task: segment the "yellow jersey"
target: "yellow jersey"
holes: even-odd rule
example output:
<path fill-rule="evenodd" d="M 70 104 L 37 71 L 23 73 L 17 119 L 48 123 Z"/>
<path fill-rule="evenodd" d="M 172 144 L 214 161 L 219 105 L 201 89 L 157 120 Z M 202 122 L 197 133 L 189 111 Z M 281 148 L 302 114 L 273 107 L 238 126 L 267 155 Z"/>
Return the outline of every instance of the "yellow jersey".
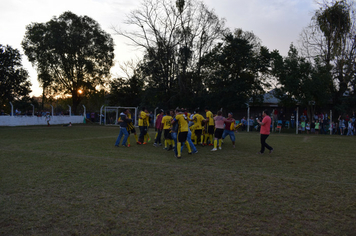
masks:
<path fill-rule="evenodd" d="M 174 119 L 170 116 L 166 116 L 168 115 L 164 116 L 162 119 L 162 122 L 161 122 L 163 125 L 163 129 L 170 129 L 171 125 L 171 120 Z"/>
<path fill-rule="evenodd" d="M 143 111 L 140 112 L 140 113 L 138 125 L 141 126 L 148 126 L 149 124 L 148 120 L 149 118 L 149 113 L 147 113 Z"/>
<path fill-rule="evenodd" d="M 182 132 L 188 132 L 188 122 L 186 116 L 183 114 L 180 114 L 176 115 L 175 120 L 178 122 L 179 126 L 179 130 L 177 131 Z"/>
<path fill-rule="evenodd" d="M 208 119 L 208 126 L 214 126 L 214 122 L 213 113 L 211 111 L 207 111 L 206 114 L 206 119 Z"/>
<path fill-rule="evenodd" d="M 193 121 L 196 123 L 196 129 L 198 129 L 198 130 L 202 129 L 202 122 L 204 119 L 205 118 L 201 115 L 197 113 L 197 115 L 196 113 L 193 117 Z"/>

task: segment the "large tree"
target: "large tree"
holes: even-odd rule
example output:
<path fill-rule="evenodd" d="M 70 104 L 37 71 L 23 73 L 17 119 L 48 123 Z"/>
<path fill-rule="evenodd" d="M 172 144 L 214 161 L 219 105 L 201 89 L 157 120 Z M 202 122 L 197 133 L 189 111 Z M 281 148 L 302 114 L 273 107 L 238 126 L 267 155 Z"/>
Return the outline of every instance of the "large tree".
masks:
<path fill-rule="evenodd" d="M 206 55 L 202 61 L 202 70 L 205 78 L 204 82 L 207 87 L 209 92 L 207 97 L 211 106 L 215 109 L 221 108 L 219 106 L 232 110 L 245 107 L 252 97 L 253 102 L 259 99 L 264 92 L 264 88 L 268 87 L 264 75 L 268 74 L 271 63 L 271 59 L 272 53 L 265 47 L 261 46 L 260 40 L 251 32 L 245 32 L 238 28 L 234 33 L 230 33 L 226 34 L 222 42 L 217 45 L 211 52 Z"/>
<path fill-rule="evenodd" d="M 72 98 L 74 113 L 81 101 L 81 92 L 86 92 L 95 90 L 97 86 L 103 85 L 106 79 L 110 74 L 110 69 L 113 65 L 114 51 L 114 46 L 112 37 L 102 30 L 99 24 L 88 16 L 78 16 L 70 12 L 66 12 L 58 17 L 55 17 L 47 23 L 33 23 L 27 26 L 25 36 L 22 43 L 25 53 L 36 68 L 38 73 L 38 79 L 44 89 L 49 89 L 54 93 L 69 94 Z"/>
<path fill-rule="evenodd" d="M 195 0 L 144 0 L 140 8 L 132 12 L 125 23 L 130 26 L 130 31 L 124 31 L 116 30 L 118 34 L 130 39 L 133 45 L 144 49 L 145 55 L 140 65 L 140 70 L 144 76 L 147 93 L 155 93 L 160 101 L 164 101 L 166 106 L 171 107 L 178 105 L 187 106 L 192 98 L 204 90 L 201 78 L 199 61 L 212 47 L 221 36 L 224 29 L 224 20 L 219 19 L 214 12 L 206 7 L 203 2 Z"/>
<path fill-rule="evenodd" d="M 276 76 L 278 83 L 276 90 L 276 94 L 282 101 L 286 105 L 295 105 L 299 104 L 307 108 L 309 118 L 313 117 L 315 110 L 315 105 L 320 108 L 330 103 L 330 85 L 332 82 L 332 78 L 327 66 L 322 63 L 317 58 L 314 63 L 309 62 L 305 57 L 299 55 L 298 50 L 291 44 L 287 57 L 283 58 L 280 56 L 274 58 L 273 69 L 274 76 Z"/>
<path fill-rule="evenodd" d="M 331 74 L 333 82 L 329 84 L 334 108 L 339 112 L 343 112 L 347 101 L 345 94 L 350 94 L 350 97 L 355 97 L 356 49 L 356 13 L 352 6 L 351 1 L 343 0 L 340 1 L 324 2 L 320 4 L 320 8 L 316 11 L 314 16 L 311 21 L 310 25 L 304 29 L 301 35 L 301 53 L 312 62 L 317 58 L 319 62 L 327 67 Z"/>
<path fill-rule="evenodd" d="M 4 46 L 0 44 L 0 103 L 4 105 L 9 102 L 13 102 L 18 100 L 22 100 L 27 97 L 31 91 L 31 84 L 28 78 L 28 72 L 23 68 L 21 60 L 21 55 L 18 49 L 14 49 L 10 46 Z"/>

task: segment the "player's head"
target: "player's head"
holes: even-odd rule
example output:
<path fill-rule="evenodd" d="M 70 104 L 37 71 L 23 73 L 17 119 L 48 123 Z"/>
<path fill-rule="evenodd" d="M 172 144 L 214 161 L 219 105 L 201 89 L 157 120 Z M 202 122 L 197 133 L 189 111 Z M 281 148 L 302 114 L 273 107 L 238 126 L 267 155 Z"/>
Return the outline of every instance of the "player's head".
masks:
<path fill-rule="evenodd" d="M 209 107 L 206 106 L 205 109 L 205 111 L 209 111 Z"/>
<path fill-rule="evenodd" d="M 166 112 L 166 115 L 170 115 L 171 113 L 170 109 L 169 111 L 168 109 Z"/>
<path fill-rule="evenodd" d="M 161 108 L 159 112 L 161 113 L 159 114 L 164 114 L 164 110 L 162 109 Z"/>
<path fill-rule="evenodd" d="M 233 113 L 231 112 L 229 112 L 228 115 L 229 118 L 232 118 L 233 117 Z"/>
<path fill-rule="evenodd" d="M 268 110 L 266 109 L 262 112 L 262 116 L 264 116 L 268 115 Z"/>
<path fill-rule="evenodd" d="M 218 116 L 221 116 L 222 115 L 222 111 L 219 110 L 217 113 Z"/>

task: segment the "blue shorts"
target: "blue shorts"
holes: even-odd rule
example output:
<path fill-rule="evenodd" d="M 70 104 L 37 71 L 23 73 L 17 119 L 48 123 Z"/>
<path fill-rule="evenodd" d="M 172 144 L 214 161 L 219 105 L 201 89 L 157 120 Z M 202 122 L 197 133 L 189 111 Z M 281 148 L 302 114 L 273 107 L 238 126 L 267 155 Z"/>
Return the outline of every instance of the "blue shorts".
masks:
<path fill-rule="evenodd" d="M 235 136 L 234 131 L 224 130 L 222 137 L 223 140 L 226 136 L 228 136 L 229 135 L 232 142 L 236 141 L 235 140 Z"/>

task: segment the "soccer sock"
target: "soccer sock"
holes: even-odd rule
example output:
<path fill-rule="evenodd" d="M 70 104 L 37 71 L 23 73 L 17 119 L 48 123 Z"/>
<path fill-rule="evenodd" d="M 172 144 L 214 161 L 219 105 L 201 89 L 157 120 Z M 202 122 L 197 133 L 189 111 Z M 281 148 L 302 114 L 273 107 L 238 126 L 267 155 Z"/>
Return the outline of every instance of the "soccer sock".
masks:
<path fill-rule="evenodd" d="M 178 157 L 181 157 L 181 142 L 179 142 L 178 141 L 177 146 Z"/>
<path fill-rule="evenodd" d="M 205 135 L 204 143 L 207 144 L 208 135 Z"/>
<path fill-rule="evenodd" d="M 200 144 L 204 143 L 203 142 L 204 137 L 205 136 L 201 135 L 200 140 Z"/>
<path fill-rule="evenodd" d="M 151 140 L 150 136 L 147 132 L 146 136 L 147 134 L 147 142 L 150 142 Z"/>
<path fill-rule="evenodd" d="M 193 152 L 192 151 L 188 141 L 186 141 L 185 144 L 187 146 L 188 152 L 189 153 Z"/>
<path fill-rule="evenodd" d="M 215 138 L 214 143 L 214 149 L 218 148 L 217 147 L 217 140 Z"/>
<path fill-rule="evenodd" d="M 136 142 L 138 142 L 138 137 L 136 133 L 134 134 Z"/>
<path fill-rule="evenodd" d="M 175 147 L 175 143 L 173 139 L 172 138 L 171 142 L 173 149 Z"/>
<path fill-rule="evenodd" d="M 127 144 L 130 145 L 130 135 L 127 139 Z"/>
<path fill-rule="evenodd" d="M 219 146 L 221 149 L 222 145 L 222 139 L 219 139 Z"/>
<path fill-rule="evenodd" d="M 198 139 L 196 135 L 194 138 L 194 144 L 197 145 L 197 141 Z"/>
<path fill-rule="evenodd" d="M 166 149 L 168 146 L 168 140 L 166 140 L 164 141 L 165 147 Z"/>
<path fill-rule="evenodd" d="M 210 134 L 209 137 L 210 142 L 212 143 L 214 139 L 213 140 L 213 136 L 214 135 Z"/>
<path fill-rule="evenodd" d="M 156 132 L 155 136 L 155 140 L 157 138 L 158 134 L 158 132 Z"/>

